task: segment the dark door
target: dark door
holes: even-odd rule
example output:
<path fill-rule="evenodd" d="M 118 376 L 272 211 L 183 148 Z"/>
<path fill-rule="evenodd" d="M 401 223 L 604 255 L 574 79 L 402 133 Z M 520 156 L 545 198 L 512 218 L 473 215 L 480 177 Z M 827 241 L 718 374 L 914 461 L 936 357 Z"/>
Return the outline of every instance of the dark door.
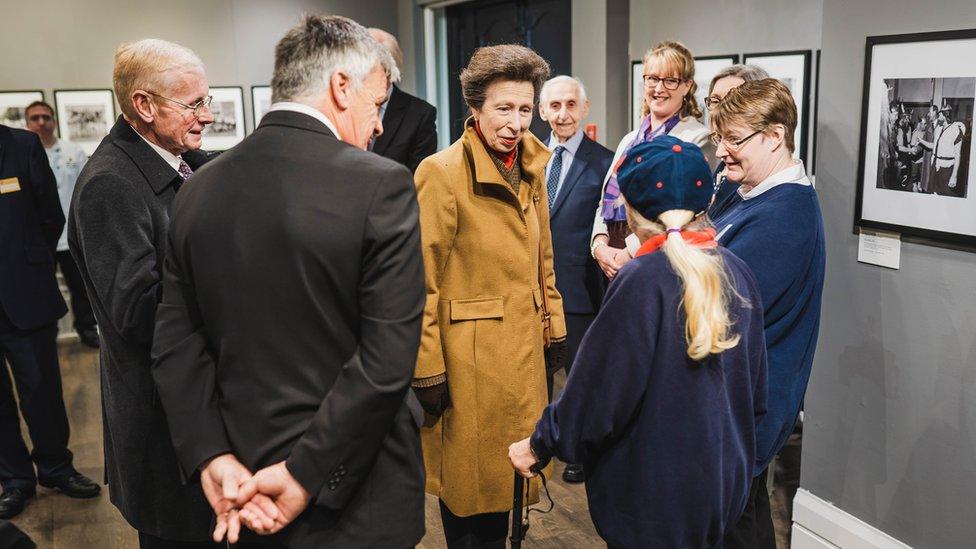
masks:
<path fill-rule="evenodd" d="M 464 103 L 458 78 L 476 48 L 483 46 L 510 43 L 517 43 L 532 48 L 550 63 L 552 75 L 571 74 L 571 0 L 480 0 L 446 7 L 449 89 L 450 134 L 452 142 L 460 137 L 463 130 L 463 122 L 469 115 L 469 110 Z M 548 137 L 550 130 L 547 123 L 539 119 L 537 110 L 533 113 L 532 132 L 543 140 Z"/>

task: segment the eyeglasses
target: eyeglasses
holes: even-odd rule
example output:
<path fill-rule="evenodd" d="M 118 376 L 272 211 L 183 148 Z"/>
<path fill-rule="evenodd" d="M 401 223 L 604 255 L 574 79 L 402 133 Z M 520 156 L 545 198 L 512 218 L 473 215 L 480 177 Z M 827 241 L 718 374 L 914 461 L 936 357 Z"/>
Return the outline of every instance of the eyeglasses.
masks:
<path fill-rule="evenodd" d="M 36 114 L 28 117 L 28 120 L 32 122 L 44 122 L 53 121 L 53 116 L 46 114 Z"/>
<path fill-rule="evenodd" d="M 724 137 L 723 137 L 716 133 L 712 133 L 709 137 L 710 141 L 716 146 L 716 148 L 724 144 L 726 149 L 733 152 L 737 151 L 749 140 L 753 137 L 761 133 L 764 130 L 757 130 L 748 136 L 734 141 L 731 141 Z"/>
<path fill-rule="evenodd" d="M 717 105 L 721 102 L 723 98 L 711 96 L 704 98 L 704 104 L 707 109 L 711 109 Z"/>
<path fill-rule="evenodd" d="M 184 109 L 192 111 L 193 117 L 199 117 L 201 109 L 209 108 L 212 102 L 213 98 L 212 96 L 208 96 L 192 104 L 187 104 L 182 102 L 150 91 L 146 91 L 147 94 L 164 99 L 178 105 Z"/>
<path fill-rule="evenodd" d="M 650 88 L 655 88 L 658 84 L 663 82 L 665 90 L 676 90 L 684 80 L 677 78 L 661 78 L 651 75 L 644 75 L 643 79 L 645 87 Z"/>

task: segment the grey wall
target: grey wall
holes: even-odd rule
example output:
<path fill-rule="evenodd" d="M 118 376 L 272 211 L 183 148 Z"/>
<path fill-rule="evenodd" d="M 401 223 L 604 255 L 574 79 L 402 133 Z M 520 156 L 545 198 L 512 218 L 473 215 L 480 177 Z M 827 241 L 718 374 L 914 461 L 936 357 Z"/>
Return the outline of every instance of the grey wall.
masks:
<path fill-rule="evenodd" d="M 912 546 L 950 548 L 971 547 L 976 536 L 976 442 L 976 254 L 909 243 L 902 244 L 900 271 L 856 263 L 857 238 L 851 233 L 854 208 L 865 40 L 869 36 L 976 27 L 976 4 L 970 0 L 944 0 L 927 4 L 924 17 L 916 17 L 917 3 L 909 0 L 824 0 L 817 180 L 826 228 L 828 259 L 820 343 L 807 396 L 801 486 Z M 976 75 L 976 66 L 970 61 L 971 74 Z"/>
<path fill-rule="evenodd" d="M 627 104 L 629 85 L 629 65 L 626 61 L 628 37 L 629 0 L 575 0 L 572 4 L 572 74 L 584 81 L 591 104 L 590 117 L 584 122 L 597 124 L 599 142 L 612 149 L 628 130 L 628 110 L 621 110 L 618 106 Z"/>
<path fill-rule="evenodd" d="M 332 13 L 350 17 L 368 26 L 377 26 L 395 33 L 397 26 L 397 1 L 392 0 L 172 0 L 154 5 L 125 0 L 17 0 L 15 9 L 3 9 L 3 31 L 0 38 L 0 89 L 44 89 L 48 100 L 53 101 L 53 88 L 110 88 L 114 49 L 120 42 L 147 37 L 167 39 L 191 48 L 204 60 L 211 86 L 241 85 L 244 89 L 246 119 L 250 129 L 250 85 L 269 85 L 273 67 L 274 46 L 287 29 L 294 25 L 303 13 Z"/>

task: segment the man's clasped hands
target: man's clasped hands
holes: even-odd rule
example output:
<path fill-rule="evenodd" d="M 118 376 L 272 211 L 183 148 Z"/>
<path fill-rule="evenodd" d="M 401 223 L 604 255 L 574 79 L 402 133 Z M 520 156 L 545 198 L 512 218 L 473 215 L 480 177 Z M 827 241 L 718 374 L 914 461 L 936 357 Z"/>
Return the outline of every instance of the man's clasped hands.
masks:
<path fill-rule="evenodd" d="M 200 479 L 204 494 L 216 515 L 216 524 L 213 534 L 213 541 L 220 542 L 226 537 L 230 543 L 237 543 L 242 524 L 259 534 L 266 535 L 276 533 L 289 524 L 307 507 L 310 501 L 310 495 L 287 469 L 284 460 L 260 470 L 253 474 L 231 454 L 222 454 L 213 458 L 202 467 Z"/>

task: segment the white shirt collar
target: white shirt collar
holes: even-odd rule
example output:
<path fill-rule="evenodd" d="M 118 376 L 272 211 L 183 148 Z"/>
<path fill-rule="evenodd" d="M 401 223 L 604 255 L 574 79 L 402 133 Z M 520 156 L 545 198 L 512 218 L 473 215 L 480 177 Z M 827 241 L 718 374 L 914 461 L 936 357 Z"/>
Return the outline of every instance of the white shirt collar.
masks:
<path fill-rule="evenodd" d="M 136 132 L 150 147 L 160 155 L 165 162 L 178 172 L 181 161 L 182 161 L 180 157 L 175 155 L 150 141 L 137 131 Z"/>
<path fill-rule="evenodd" d="M 771 175 L 766 179 L 748 191 L 744 193 L 741 187 L 737 190 L 744 200 L 748 200 L 757 197 L 763 193 L 779 185 L 791 183 L 809 186 L 811 182 L 806 173 L 802 160 L 796 160 L 792 166 Z"/>
<path fill-rule="evenodd" d="M 277 111 L 290 111 L 305 114 L 312 117 L 321 122 L 339 139 L 339 133 L 334 123 L 320 111 L 308 105 L 296 102 L 276 102 L 270 106 L 268 112 Z"/>
<path fill-rule="evenodd" d="M 554 150 L 558 146 L 563 146 L 574 158 L 575 156 L 584 136 L 582 129 L 580 129 L 564 143 L 560 143 L 557 137 L 554 133 L 550 133 L 550 138 L 548 144 L 550 150 Z"/>

